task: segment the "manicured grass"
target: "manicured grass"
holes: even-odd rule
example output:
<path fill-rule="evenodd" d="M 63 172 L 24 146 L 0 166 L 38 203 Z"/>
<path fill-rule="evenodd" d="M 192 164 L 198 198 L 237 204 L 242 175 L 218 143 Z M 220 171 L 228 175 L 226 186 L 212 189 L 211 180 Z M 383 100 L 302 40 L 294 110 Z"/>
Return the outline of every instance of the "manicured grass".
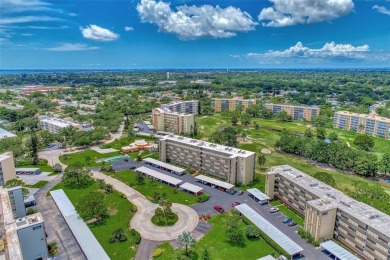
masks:
<path fill-rule="evenodd" d="M 43 181 L 40 181 L 32 185 L 24 185 L 25 187 L 34 188 L 41 188 L 47 184 L 49 182 L 47 181 L 41 180 Z"/>
<path fill-rule="evenodd" d="M 302 218 L 293 211 L 284 205 L 283 202 L 277 201 L 275 201 L 277 200 L 269 202 L 272 203 L 270 204 L 278 208 L 280 212 L 281 212 L 285 215 L 289 217 L 295 222 L 302 227 L 304 226 L 304 222 L 303 218 Z"/>
<path fill-rule="evenodd" d="M 102 149 L 112 148 L 115 149 L 120 150 L 122 147 L 127 146 L 131 143 L 132 143 L 136 140 L 154 141 L 154 139 L 144 136 L 146 137 L 137 137 L 134 139 L 130 139 L 126 136 L 124 136 L 108 144 L 105 144 L 99 147 Z"/>
<path fill-rule="evenodd" d="M 207 249 L 211 259 L 237 259 L 254 260 L 270 254 L 277 254 L 271 246 L 261 239 L 250 240 L 246 239 L 244 247 L 240 247 L 230 243 L 227 239 L 226 230 L 227 223 L 233 218 L 230 214 L 222 214 L 213 216 L 209 221 L 213 226 L 205 236 L 201 240 L 197 241 L 194 250 L 200 258 L 203 251 Z M 165 243 L 161 245 L 163 252 L 160 257 L 155 258 L 160 260 L 177 259 L 173 257 L 174 253 L 170 245 Z M 239 226 L 244 229 L 245 225 L 242 221 Z"/>
<path fill-rule="evenodd" d="M 50 166 L 46 164 L 42 164 L 42 162 L 39 163 L 41 164 L 35 165 L 24 165 L 17 168 L 40 168 L 38 169 L 42 172 L 53 172 L 53 168 Z"/>
<path fill-rule="evenodd" d="M 88 167 L 99 166 L 101 165 L 101 162 L 94 162 L 98 159 L 107 158 L 116 156 L 121 155 L 119 151 L 111 153 L 103 154 L 101 154 L 93 150 L 85 150 L 87 151 L 82 151 L 77 153 L 67 154 L 61 155 L 59 159 L 62 163 L 67 165 L 71 165 L 77 162 L 79 162 L 83 164 Z M 88 158 L 89 155 L 90 161 L 87 161 L 86 158 Z"/>
<path fill-rule="evenodd" d="M 127 170 L 117 172 L 112 176 L 130 185 L 142 194 L 146 196 L 149 200 L 153 201 L 153 197 L 155 193 L 159 193 L 162 198 L 165 192 L 166 197 L 170 202 L 174 203 L 178 203 L 188 205 L 196 204 L 197 200 L 195 196 L 191 195 L 173 187 L 145 177 L 144 184 L 137 184 L 136 178 L 138 174 L 133 171 Z"/>
<path fill-rule="evenodd" d="M 152 223 L 156 225 L 157 226 L 171 226 L 175 224 L 178 220 L 178 216 L 174 213 L 172 213 L 172 217 L 168 219 L 168 222 L 165 221 L 167 220 L 163 217 L 159 217 L 155 215 L 152 218 Z"/>
<path fill-rule="evenodd" d="M 136 248 L 133 236 L 129 230 L 129 223 L 134 213 L 133 212 L 134 207 L 126 198 L 122 198 L 117 192 L 113 192 L 113 193 L 105 195 L 105 201 L 104 201 L 108 208 L 109 217 L 108 217 L 101 223 L 90 224 L 89 227 L 94 235 L 111 259 L 120 259 L 126 260 L 131 259 L 135 256 Z M 52 188 L 52 190 L 63 189 L 73 204 L 74 206 L 87 194 L 93 191 L 97 191 L 99 190 L 96 182 L 86 188 L 80 189 L 70 189 L 65 187 L 62 182 Z M 109 243 L 109 239 L 114 231 L 119 228 L 121 228 L 125 231 L 125 235 L 129 238 L 124 242 Z"/>

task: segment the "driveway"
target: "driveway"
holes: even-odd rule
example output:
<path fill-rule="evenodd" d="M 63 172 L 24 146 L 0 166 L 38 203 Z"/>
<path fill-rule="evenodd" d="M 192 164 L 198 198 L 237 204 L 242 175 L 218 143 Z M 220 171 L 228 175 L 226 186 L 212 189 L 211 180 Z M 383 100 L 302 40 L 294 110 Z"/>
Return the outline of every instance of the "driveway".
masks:
<path fill-rule="evenodd" d="M 149 240 L 160 241 L 174 240 L 185 231 L 192 232 L 196 227 L 198 223 L 198 214 L 191 208 L 182 204 L 172 203 L 172 211 L 178 215 L 178 220 L 175 225 L 168 227 L 158 227 L 151 222 L 151 219 L 154 214 L 154 212 L 158 205 L 151 202 L 144 196 L 133 188 L 116 179 L 97 171 L 92 171 L 94 179 L 103 179 L 109 184 L 113 185 L 114 189 L 126 195 L 127 199 L 137 207 L 137 211 L 130 221 L 130 226 L 138 231 L 141 235 L 141 237 Z"/>

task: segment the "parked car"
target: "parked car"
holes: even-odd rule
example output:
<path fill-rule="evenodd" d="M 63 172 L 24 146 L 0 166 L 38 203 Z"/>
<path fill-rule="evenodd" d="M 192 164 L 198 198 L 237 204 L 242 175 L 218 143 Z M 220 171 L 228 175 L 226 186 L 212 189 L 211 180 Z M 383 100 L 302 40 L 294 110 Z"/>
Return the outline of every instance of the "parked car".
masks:
<path fill-rule="evenodd" d="M 127 162 L 129 161 L 128 158 L 125 158 L 124 161 Z"/>
<path fill-rule="evenodd" d="M 217 205 L 215 205 L 214 208 L 215 210 L 221 213 L 225 212 L 224 211 L 224 210 L 221 206 Z"/>
<path fill-rule="evenodd" d="M 280 260 L 288 260 L 288 258 L 283 255 L 279 255 L 281 256 L 277 259 Z"/>
<path fill-rule="evenodd" d="M 270 213 L 275 213 L 279 211 L 280 210 L 276 207 L 271 207 L 269 210 Z"/>
<path fill-rule="evenodd" d="M 233 204 L 232 202 L 232 207 L 234 207 L 241 204 L 240 202 L 234 202 Z"/>
<path fill-rule="evenodd" d="M 288 217 L 286 217 L 282 219 L 283 224 L 284 223 L 288 223 L 292 221 L 292 219 Z"/>
<path fill-rule="evenodd" d="M 131 170 L 133 170 L 137 168 L 136 166 L 132 166 L 128 168 Z"/>
<path fill-rule="evenodd" d="M 268 200 L 261 200 L 257 201 L 260 205 L 265 205 L 269 203 Z"/>
<path fill-rule="evenodd" d="M 238 195 L 240 195 L 240 196 L 244 194 L 244 192 L 240 190 L 239 192 L 238 190 Z"/>
<path fill-rule="evenodd" d="M 293 221 L 289 222 L 288 225 L 289 227 L 293 227 L 293 226 L 297 225 L 297 223 Z"/>
<path fill-rule="evenodd" d="M 211 185 L 212 188 L 216 188 L 216 186 L 215 185 Z"/>
<path fill-rule="evenodd" d="M 230 194 L 233 195 L 237 193 L 237 190 L 231 189 L 233 190 L 226 191 Z"/>

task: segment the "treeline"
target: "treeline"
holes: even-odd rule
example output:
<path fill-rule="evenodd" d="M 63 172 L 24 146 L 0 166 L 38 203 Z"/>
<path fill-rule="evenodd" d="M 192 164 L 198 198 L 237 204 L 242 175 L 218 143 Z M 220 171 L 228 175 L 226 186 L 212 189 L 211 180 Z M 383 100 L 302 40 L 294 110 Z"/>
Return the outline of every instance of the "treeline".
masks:
<path fill-rule="evenodd" d="M 322 140 L 313 137 L 297 136 L 286 131 L 282 131 L 281 138 L 276 143 L 277 148 L 284 152 L 297 155 L 316 161 L 316 162 L 328 164 L 344 171 L 352 172 L 353 173 L 364 176 L 375 176 L 381 168 L 388 169 L 389 165 L 389 161 L 385 159 L 388 156 L 384 156 L 382 160 L 378 160 L 377 155 L 351 148 L 344 144 L 336 142 L 327 143 Z"/>

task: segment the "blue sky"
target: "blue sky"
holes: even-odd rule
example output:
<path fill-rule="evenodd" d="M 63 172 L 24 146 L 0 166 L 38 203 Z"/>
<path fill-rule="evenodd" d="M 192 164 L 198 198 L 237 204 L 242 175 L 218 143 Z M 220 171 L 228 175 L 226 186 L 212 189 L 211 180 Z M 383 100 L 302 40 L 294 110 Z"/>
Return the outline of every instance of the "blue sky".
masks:
<path fill-rule="evenodd" d="M 390 1 L 316 0 L 253 0 L 197 1 L 113 0 L 0 0 L 0 69 L 143 69 L 166 68 L 350 68 L 375 67 L 390 67 Z"/>

